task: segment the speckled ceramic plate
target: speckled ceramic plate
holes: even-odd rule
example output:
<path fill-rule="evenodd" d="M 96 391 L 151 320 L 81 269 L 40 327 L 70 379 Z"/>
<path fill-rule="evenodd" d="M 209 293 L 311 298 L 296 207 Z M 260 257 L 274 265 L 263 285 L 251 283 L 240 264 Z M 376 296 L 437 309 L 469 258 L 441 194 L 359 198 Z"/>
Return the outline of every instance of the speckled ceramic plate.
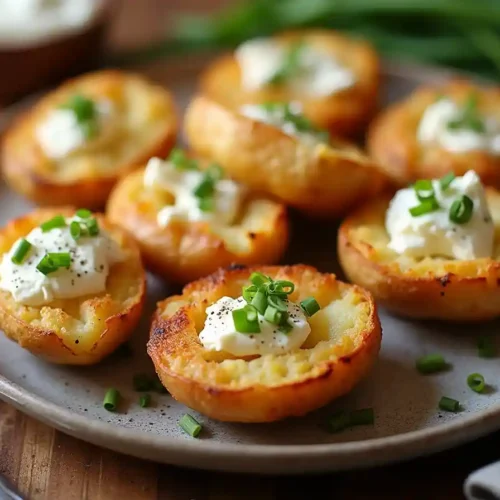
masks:
<path fill-rule="evenodd" d="M 132 342 L 132 355 L 114 355 L 97 367 L 73 368 L 52 366 L 32 356 L 2 336 L 0 340 L 0 397 L 25 412 L 71 435 L 124 453 L 168 463 L 201 468 L 262 473 L 295 473 L 364 467 L 413 457 L 453 446 L 500 428 L 500 363 L 498 359 L 482 360 L 476 356 L 476 334 L 495 334 L 500 331 L 500 323 L 476 326 L 455 327 L 433 323 L 412 322 L 394 318 L 382 311 L 383 347 L 373 373 L 348 396 L 306 417 L 265 425 L 251 425 L 219 423 L 192 412 L 205 428 L 199 439 L 194 439 L 182 433 L 176 422 L 187 409 L 167 395 L 155 395 L 153 408 L 141 409 L 130 380 L 135 372 L 154 370 L 145 350 L 148 314 L 152 311 L 155 301 L 174 291 L 167 285 L 151 278 L 149 290 L 149 309 Z M 293 236 L 286 262 L 306 262 L 340 274 L 335 256 L 335 226 L 313 225 L 295 217 Z M 385 72 L 385 102 L 402 97 L 418 83 L 435 81 L 450 77 L 447 73 L 424 68 L 387 65 Z M 333 435 L 326 433 L 323 424 L 330 413 L 339 408 L 353 409 L 372 406 L 376 413 L 375 426 L 357 428 Z M 164 82 L 176 91 L 180 108 L 184 106 L 194 88 L 197 64 L 180 69 L 160 65 L 147 69 L 150 76 Z M 414 367 L 416 357 L 435 351 L 442 352 L 454 367 L 448 372 L 433 376 L 419 376 Z M 0 223 L 25 212 L 32 207 L 2 186 L 0 194 Z M 125 398 L 117 413 L 109 413 L 101 407 L 103 395 L 109 386 L 117 387 Z M 477 395 L 466 386 L 467 374 L 480 371 L 492 386 L 486 395 Z M 461 400 L 463 409 L 459 414 L 442 413 L 436 407 L 442 394 Z"/>

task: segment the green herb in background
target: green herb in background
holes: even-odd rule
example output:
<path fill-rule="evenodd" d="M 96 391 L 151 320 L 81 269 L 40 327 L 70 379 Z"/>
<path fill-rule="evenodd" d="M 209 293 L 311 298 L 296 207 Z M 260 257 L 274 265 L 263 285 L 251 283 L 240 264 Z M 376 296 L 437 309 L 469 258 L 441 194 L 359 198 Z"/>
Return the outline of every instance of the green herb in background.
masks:
<path fill-rule="evenodd" d="M 169 56 L 178 56 L 183 54 L 232 48 L 252 37 L 269 35 L 287 29 L 316 27 L 336 29 L 350 35 L 370 41 L 384 57 L 444 65 L 479 74 L 485 77 L 499 77 L 500 70 L 500 2 L 495 0 L 247 0 L 233 4 L 211 15 L 183 16 L 174 21 L 174 32 L 169 38 L 136 52 L 122 55 L 121 61 L 138 63 Z"/>

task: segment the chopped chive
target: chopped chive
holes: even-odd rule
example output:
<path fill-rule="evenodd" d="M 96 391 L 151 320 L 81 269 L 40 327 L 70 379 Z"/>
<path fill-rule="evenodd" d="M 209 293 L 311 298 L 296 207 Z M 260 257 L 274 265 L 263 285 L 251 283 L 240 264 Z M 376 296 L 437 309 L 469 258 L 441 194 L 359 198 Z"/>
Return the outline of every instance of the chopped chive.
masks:
<path fill-rule="evenodd" d="M 272 306 L 268 306 L 265 311 L 264 318 L 269 322 L 276 325 L 280 324 L 282 318 L 282 314 L 279 310 Z"/>
<path fill-rule="evenodd" d="M 185 414 L 179 421 L 179 426 L 188 434 L 193 437 L 197 437 L 200 433 L 202 428 L 201 424 L 194 419 L 191 415 Z"/>
<path fill-rule="evenodd" d="M 48 255 L 47 253 L 40 261 L 37 265 L 36 268 L 38 271 L 45 275 L 47 275 L 58 270 L 58 266 L 55 265 Z"/>
<path fill-rule="evenodd" d="M 263 274 L 259 272 L 253 272 L 250 277 L 250 281 L 256 286 L 260 286 L 270 281 L 269 277 L 268 277 Z"/>
<path fill-rule="evenodd" d="M 97 220 L 98 219 L 93 218 L 86 220 L 86 228 L 90 236 L 95 236 L 99 234 L 99 226 Z"/>
<path fill-rule="evenodd" d="M 284 312 L 288 310 L 287 303 L 281 298 L 275 295 L 269 295 L 267 299 L 270 306 L 273 307 L 279 311 Z"/>
<path fill-rule="evenodd" d="M 414 217 L 424 215 L 430 213 L 439 209 L 439 205 L 435 199 L 431 199 L 429 200 L 423 201 L 418 205 L 410 208 L 409 210 L 410 214 Z"/>
<path fill-rule="evenodd" d="M 22 264 L 22 263 L 32 247 L 32 244 L 28 241 L 22 237 L 19 242 L 10 260 L 15 264 L 19 264 L 18 265 Z"/>
<path fill-rule="evenodd" d="M 83 219 L 87 219 L 91 217 L 92 213 L 90 210 L 83 208 L 76 210 L 76 214 L 79 218 Z"/>
<path fill-rule="evenodd" d="M 251 303 L 258 289 L 255 285 L 253 285 L 249 286 L 243 287 L 242 294 L 243 298 L 245 299 L 247 303 Z"/>
<path fill-rule="evenodd" d="M 51 219 L 41 224 L 40 227 L 42 231 L 44 233 L 56 228 L 65 227 L 66 223 L 65 218 L 61 215 L 57 215 Z"/>
<path fill-rule="evenodd" d="M 445 360 L 443 356 L 439 354 L 430 354 L 417 359 L 416 363 L 416 367 L 419 372 L 423 374 L 427 374 L 439 372 L 444 370 L 448 368 L 448 365 Z"/>
<path fill-rule="evenodd" d="M 291 331 L 292 331 L 294 327 L 289 323 L 288 319 L 288 313 L 282 313 L 282 316 L 280 324 L 278 330 L 285 334 L 287 334 Z"/>
<path fill-rule="evenodd" d="M 153 379 L 148 375 L 144 373 L 138 373 L 133 376 L 133 386 L 135 391 L 140 392 L 145 392 L 151 390 L 153 387 Z"/>
<path fill-rule="evenodd" d="M 69 268 L 71 264 L 71 256 L 69 252 L 64 252 L 62 253 L 48 253 L 47 256 L 57 268 L 65 267 L 63 268 Z"/>
<path fill-rule="evenodd" d="M 257 291 L 251 301 L 251 305 L 255 307 L 260 314 L 264 314 L 268 305 L 268 300 L 266 294 L 263 290 L 257 290 Z"/>
<path fill-rule="evenodd" d="M 258 313 L 256 309 L 249 304 L 240 309 L 236 309 L 232 311 L 232 316 L 235 326 L 236 331 L 240 333 L 260 333 L 261 331 L 259 322 L 258 317 Z"/>
<path fill-rule="evenodd" d="M 349 417 L 351 425 L 371 425 L 375 422 L 375 417 L 373 408 L 366 408 L 364 409 L 355 410 L 351 412 Z"/>
<path fill-rule="evenodd" d="M 450 172 L 444 176 L 439 180 L 440 186 L 442 191 L 446 191 L 453 181 L 456 178 L 454 173 Z"/>
<path fill-rule="evenodd" d="M 73 239 L 76 241 L 80 238 L 82 233 L 80 224 L 76 221 L 72 221 L 70 225 L 70 233 Z"/>
<path fill-rule="evenodd" d="M 214 180 L 206 174 L 202 180 L 194 190 L 193 193 L 196 197 L 201 198 L 205 198 L 210 197 L 213 195 L 215 187 Z"/>
<path fill-rule="evenodd" d="M 199 200 L 198 205 L 201 211 L 206 212 L 212 212 L 214 209 L 214 198 L 212 197 L 206 197 L 202 198 L 199 198 Z"/>
<path fill-rule="evenodd" d="M 174 167 L 180 170 L 198 170 L 198 164 L 196 160 L 187 157 L 184 151 L 178 148 L 173 148 L 170 153 L 168 160 L 170 162 L 174 165 Z"/>
<path fill-rule="evenodd" d="M 472 389 L 474 392 L 481 393 L 484 391 L 486 385 L 485 382 L 484 376 L 479 373 L 471 373 L 467 378 L 467 383 L 470 389 Z"/>
<path fill-rule="evenodd" d="M 289 295 L 293 293 L 295 289 L 295 285 L 293 282 L 286 280 L 279 280 L 272 283 L 272 293 L 276 294 L 280 294 L 282 293 L 286 295 Z"/>
<path fill-rule="evenodd" d="M 431 180 L 417 180 L 414 185 L 414 189 L 417 197 L 421 202 L 434 199 L 435 195 L 433 185 Z"/>
<path fill-rule="evenodd" d="M 84 122 L 95 119 L 97 111 L 96 106 L 94 101 L 80 94 L 75 94 L 70 97 L 67 102 L 62 105 L 63 108 L 71 110 L 75 115 L 79 123 Z"/>
<path fill-rule="evenodd" d="M 465 194 L 458 199 L 453 202 L 450 208 L 449 215 L 450 220 L 458 224 L 463 224 L 468 222 L 472 218 L 474 204 L 472 199 Z"/>
<path fill-rule="evenodd" d="M 484 336 L 478 339 L 477 348 L 478 346 L 478 353 L 479 357 L 486 358 L 494 358 L 496 355 L 496 350 L 493 338 Z"/>
<path fill-rule="evenodd" d="M 149 393 L 141 395 L 139 402 L 140 406 L 144 408 L 149 407 L 151 402 L 151 397 Z"/>
<path fill-rule="evenodd" d="M 440 398 L 439 405 L 438 405 L 441 410 L 445 411 L 454 412 L 458 412 L 460 408 L 460 404 L 457 400 L 444 396 Z"/>
<path fill-rule="evenodd" d="M 328 427 L 330 432 L 335 433 L 344 430 L 350 426 L 350 418 L 348 413 L 343 410 L 339 410 L 333 414 L 330 418 L 328 422 Z"/>
<path fill-rule="evenodd" d="M 305 299 L 300 302 L 300 305 L 302 309 L 308 317 L 312 316 L 320 310 L 321 308 L 319 304 L 314 297 L 310 297 Z"/>
<path fill-rule="evenodd" d="M 118 390 L 114 388 L 111 388 L 107 390 L 107 391 L 104 398 L 103 403 L 104 408 L 109 411 L 115 411 L 117 407 L 120 400 L 120 394 Z"/>

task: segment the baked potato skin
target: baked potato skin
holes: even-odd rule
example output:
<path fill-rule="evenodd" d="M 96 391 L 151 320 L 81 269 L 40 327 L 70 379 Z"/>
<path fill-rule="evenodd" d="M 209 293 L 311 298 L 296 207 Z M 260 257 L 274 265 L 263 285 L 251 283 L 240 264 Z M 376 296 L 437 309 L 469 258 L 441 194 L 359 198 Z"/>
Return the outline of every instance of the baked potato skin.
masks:
<path fill-rule="evenodd" d="M 310 265 L 280 266 L 225 269 L 188 285 L 181 296 L 173 296 L 160 303 L 152 321 L 148 352 L 154 363 L 158 376 L 174 398 L 191 408 L 217 420 L 248 423 L 277 421 L 288 417 L 304 415 L 349 392 L 370 370 L 379 352 L 382 333 L 376 307 L 369 293 L 355 286 L 340 283 L 331 275 L 321 274 Z M 338 346 L 331 348 L 328 355 L 310 354 L 311 360 L 306 362 L 309 350 L 278 356 L 264 356 L 260 358 L 262 369 L 270 371 L 260 383 L 241 383 L 239 376 L 246 364 L 260 361 L 238 359 L 219 353 L 207 353 L 199 342 L 196 331 L 203 326 L 205 308 L 223 295 L 233 293 L 247 281 L 251 273 L 257 270 L 280 279 L 289 279 L 304 288 L 304 292 L 293 292 L 302 298 L 313 292 L 319 300 L 327 300 L 333 290 L 338 290 L 341 295 L 348 289 L 356 296 L 355 300 L 363 303 L 366 319 L 353 345 L 346 341 L 348 347 Z M 217 374 L 217 370 L 228 360 L 234 364 L 234 378 L 224 372 Z M 299 372 L 281 383 L 272 383 L 274 375 L 279 376 L 289 370 Z M 192 369 L 190 375 L 183 374 L 183 368 L 188 364 Z M 311 354 L 318 348 L 312 347 Z"/>
<path fill-rule="evenodd" d="M 329 130 L 334 137 L 353 137 L 362 132 L 379 107 L 379 92 L 381 76 L 379 56 L 368 43 L 347 38 L 330 30 L 313 29 L 301 31 L 289 31 L 275 37 L 286 42 L 302 39 L 331 53 L 354 72 L 357 82 L 354 86 L 329 96 L 316 98 L 304 96 L 285 88 L 271 87 L 249 92 L 242 87 L 240 68 L 233 54 L 226 54 L 217 59 L 206 69 L 201 78 L 200 92 L 234 110 L 245 104 L 275 101 L 300 101 L 305 115 L 317 126 Z"/>
<path fill-rule="evenodd" d="M 139 252 L 133 240 L 116 227 L 97 215 L 100 226 L 106 228 L 128 253 L 127 260 L 113 266 L 108 277 L 108 291 L 98 296 L 54 301 L 50 306 L 32 307 L 16 303 L 9 292 L 0 290 L 0 327 L 8 337 L 33 354 L 55 364 L 74 365 L 88 365 L 97 363 L 109 355 L 130 337 L 140 319 L 146 295 L 146 279 Z M 25 235 L 42 222 L 58 214 L 69 216 L 75 211 L 67 207 L 61 209 L 43 208 L 13 220 L 0 230 L 0 253 L 5 253 L 20 236 Z"/>
<path fill-rule="evenodd" d="M 396 186 L 403 187 L 418 179 L 425 178 L 438 178 L 452 171 L 458 176 L 462 176 L 469 170 L 474 170 L 486 185 L 500 188 L 500 158 L 483 151 L 472 151 L 461 153 L 451 152 L 437 146 L 420 145 L 416 136 L 419 123 L 426 108 L 435 102 L 440 95 L 448 96 L 462 103 L 474 90 L 478 97 L 478 108 L 500 118 L 500 88 L 494 87 L 481 89 L 472 83 L 465 80 L 455 79 L 441 86 L 422 86 L 405 99 L 390 106 L 376 117 L 369 128 L 367 136 L 367 148 L 369 153 L 393 181 Z"/>
<path fill-rule="evenodd" d="M 335 148 L 324 145 L 313 146 L 286 134 L 277 128 L 251 119 L 236 113 L 205 96 L 199 95 L 193 99 L 186 112 L 184 124 L 186 136 L 193 150 L 221 164 L 235 180 L 245 183 L 256 190 L 269 193 L 312 217 L 341 217 L 359 202 L 379 192 L 386 183 L 386 179 L 373 162 L 358 150 L 342 141 L 335 142 Z"/>
<path fill-rule="evenodd" d="M 496 227 L 494 258 L 469 261 L 425 259 L 420 262 L 397 260 L 397 255 L 384 247 L 388 239 L 383 226 L 383 216 L 390 200 L 389 194 L 376 201 L 369 202 L 349 216 L 340 226 L 338 238 L 338 249 L 339 261 L 349 280 L 370 291 L 379 305 L 383 306 L 397 315 L 417 319 L 430 319 L 457 322 L 489 320 L 500 316 L 500 289 L 498 285 L 500 278 L 500 194 L 492 189 L 487 189 L 487 195 Z"/>
<path fill-rule="evenodd" d="M 162 193 L 144 192 L 143 185 L 144 169 L 140 169 L 123 178 L 112 192 L 107 205 L 107 215 L 110 220 L 125 230 L 137 241 L 146 267 L 154 273 L 169 281 L 184 284 L 216 271 L 220 267 L 226 267 L 236 262 L 244 264 L 274 263 L 279 261 L 286 249 L 289 239 L 289 228 L 287 211 L 284 205 L 273 202 L 267 217 L 269 228 L 266 232 L 248 230 L 244 237 L 248 247 L 245 252 L 237 252 L 230 248 L 221 236 L 211 231 L 206 223 L 171 224 L 163 228 L 156 223 L 156 213 L 163 206 Z"/>
<path fill-rule="evenodd" d="M 39 206 L 84 206 L 94 210 L 102 209 L 111 190 L 119 178 L 154 156 L 166 156 L 175 144 L 177 137 L 177 111 L 171 94 L 165 89 L 137 75 L 116 70 L 103 70 L 70 79 L 54 91 L 46 95 L 31 109 L 19 115 L 10 126 L 4 136 L 0 156 L 4 178 L 11 188 Z M 155 123 L 149 125 L 149 135 L 140 136 L 139 147 L 131 150 L 123 143 L 137 140 L 134 131 L 127 129 L 127 133 L 107 146 L 115 149 L 118 141 L 119 154 L 112 150 L 106 152 L 89 150 L 78 153 L 70 160 L 54 161 L 47 157 L 34 137 L 34 129 L 47 113 L 74 93 L 82 90 L 93 97 L 106 97 L 118 105 L 121 121 L 131 124 L 143 112 Z M 139 113 L 134 106 L 143 110 Z"/>

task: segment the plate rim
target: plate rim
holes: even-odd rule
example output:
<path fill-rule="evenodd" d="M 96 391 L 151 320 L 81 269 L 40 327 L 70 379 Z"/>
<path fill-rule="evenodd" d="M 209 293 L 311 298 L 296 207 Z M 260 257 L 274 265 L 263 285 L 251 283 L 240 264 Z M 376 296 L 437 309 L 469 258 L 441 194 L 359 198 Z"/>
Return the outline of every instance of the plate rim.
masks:
<path fill-rule="evenodd" d="M 224 443 L 210 440 L 174 437 L 154 434 L 97 420 L 65 408 L 43 398 L 11 381 L 0 373 L 0 399 L 12 405 L 20 411 L 57 429 L 62 432 L 99 446 L 141 458 L 150 459 L 174 465 L 224 471 L 282 474 L 353 469 L 390 463 L 433 453 L 476 439 L 500 428 L 500 402 L 454 421 L 395 435 L 340 443 L 294 444 L 289 445 Z M 383 64 L 383 77 L 402 77 L 430 84 L 453 78 L 473 78 L 479 82 L 488 83 L 490 81 L 448 68 L 385 60 Z M 25 102 L 34 98 L 29 96 L 22 101 L 2 110 L 4 124 Z M 193 71 L 190 64 L 187 71 Z"/>

